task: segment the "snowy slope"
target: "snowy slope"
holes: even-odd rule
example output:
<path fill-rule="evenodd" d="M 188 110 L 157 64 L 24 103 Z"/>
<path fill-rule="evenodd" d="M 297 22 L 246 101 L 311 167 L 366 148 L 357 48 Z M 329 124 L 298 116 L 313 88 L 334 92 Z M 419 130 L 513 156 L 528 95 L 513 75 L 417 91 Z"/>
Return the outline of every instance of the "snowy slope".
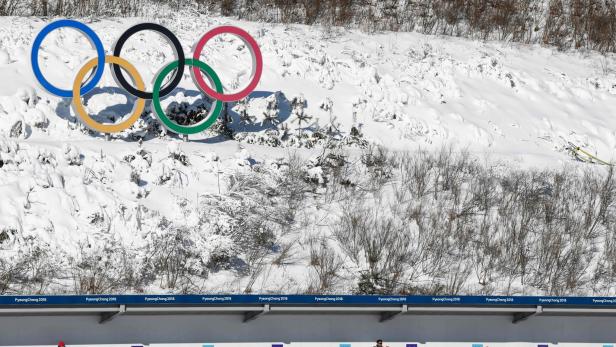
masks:
<path fill-rule="evenodd" d="M 247 104 L 248 112 L 258 120 L 251 126 L 234 121 L 235 130 L 255 137 L 269 129 L 260 123 L 269 96 L 277 95 L 280 105 L 279 120 L 294 131 L 297 127 L 290 110 L 289 100 L 302 94 L 307 102 L 306 112 L 321 125 L 339 121 L 343 137 L 349 135 L 353 126 L 359 128 L 365 140 L 395 150 L 435 148 L 452 143 L 483 156 L 523 167 L 557 167 L 574 162 L 564 149 L 571 141 L 610 161 L 616 148 L 616 69 L 615 57 L 589 52 L 558 52 L 552 48 L 464 40 L 407 33 L 365 33 L 338 28 L 330 29 L 245 22 L 187 14 L 175 15 L 165 18 L 106 18 L 87 23 L 99 34 L 108 52 L 116 39 L 128 26 L 151 19 L 165 25 L 179 37 L 187 56 L 192 55 L 192 46 L 209 28 L 226 23 L 240 26 L 250 32 L 260 44 L 265 63 L 263 78 Z M 0 231 L 4 230 L 3 259 L 18 259 L 27 247 L 41 247 L 51 250 L 57 264 L 66 264 L 84 255 L 84 249 L 126 245 L 131 249 L 142 248 L 153 235 L 166 230 L 154 221 L 163 217 L 192 229 L 201 217 L 185 206 L 198 205 L 203 197 L 226 193 L 229 174 L 248 169 L 257 162 L 270 164 L 294 151 L 308 158 L 321 153 L 320 147 L 293 149 L 226 140 L 208 133 L 190 137 L 189 143 L 172 136 L 149 139 L 140 144 L 125 134 L 107 141 L 102 136 L 87 133 L 76 123 L 70 102 L 50 95 L 37 85 L 29 65 L 29 45 L 39 30 L 49 21 L 36 18 L 0 18 L 0 158 L 5 164 L 0 170 Z M 77 70 L 96 53 L 79 33 L 71 30 L 56 31 L 45 40 L 40 58 L 45 73 L 51 82 L 68 89 Z M 229 90 L 246 82 L 251 59 L 240 41 L 227 36 L 208 46 L 202 58 L 215 69 Z M 164 64 L 172 60 L 172 51 L 155 34 L 133 37 L 124 48 L 125 58 L 135 64 L 147 83 Z M 130 98 L 117 89 L 107 67 L 99 89 L 88 96 L 87 108 L 92 115 L 126 114 L 132 107 Z M 269 281 L 255 284 L 255 289 L 301 291 L 308 270 L 297 267 L 268 274 Z M 213 277 L 204 290 L 242 291 L 249 279 L 223 273 Z M 165 101 L 192 102 L 199 97 L 187 73 L 177 94 Z M 204 233 L 201 246 L 206 258 L 229 241 Z M 21 130 L 13 137 L 9 136 L 21 120 Z M 183 165 L 181 157 L 186 156 L 190 165 Z M 322 108 L 330 99 L 330 111 Z"/>

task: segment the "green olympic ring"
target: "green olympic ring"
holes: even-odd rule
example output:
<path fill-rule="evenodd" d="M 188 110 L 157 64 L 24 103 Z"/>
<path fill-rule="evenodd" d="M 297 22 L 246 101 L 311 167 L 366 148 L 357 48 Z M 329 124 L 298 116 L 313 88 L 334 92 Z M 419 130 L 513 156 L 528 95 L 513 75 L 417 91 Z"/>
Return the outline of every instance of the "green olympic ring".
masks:
<path fill-rule="evenodd" d="M 166 128 L 176 133 L 183 134 L 193 134 L 201 132 L 207 129 L 217 120 L 221 113 L 223 108 L 223 102 L 219 100 L 215 100 L 215 105 L 211 109 L 207 116 L 200 122 L 196 124 L 188 126 L 180 125 L 174 122 L 165 114 L 160 101 L 160 92 L 164 80 L 166 76 L 178 67 L 179 63 L 177 60 L 164 67 L 158 75 L 154 83 L 153 90 L 153 96 L 152 100 L 157 118 L 163 123 Z M 209 80 L 215 86 L 217 93 L 223 93 L 223 88 L 222 83 L 213 69 L 208 65 L 200 60 L 186 59 L 185 62 L 186 65 L 196 67 L 205 73 Z"/>

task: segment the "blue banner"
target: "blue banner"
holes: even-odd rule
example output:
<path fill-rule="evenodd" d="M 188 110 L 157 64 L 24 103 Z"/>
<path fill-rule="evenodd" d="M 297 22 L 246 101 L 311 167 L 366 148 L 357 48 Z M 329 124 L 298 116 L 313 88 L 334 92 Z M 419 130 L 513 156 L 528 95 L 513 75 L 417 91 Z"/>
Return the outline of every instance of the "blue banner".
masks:
<path fill-rule="evenodd" d="M 27 305 L 85 305 L 89 306 L 96 305 L 219 305 L 265 304 L 298 305 L 401 305 L 431 306 L 435 305 L 454 306 L 555 306 L 616 306 L 616 297 L 544 297 L 522 296 L 388 296 L 366 295 L 52 295 L 50 296 L 0 296 L 0 306 Z"/>

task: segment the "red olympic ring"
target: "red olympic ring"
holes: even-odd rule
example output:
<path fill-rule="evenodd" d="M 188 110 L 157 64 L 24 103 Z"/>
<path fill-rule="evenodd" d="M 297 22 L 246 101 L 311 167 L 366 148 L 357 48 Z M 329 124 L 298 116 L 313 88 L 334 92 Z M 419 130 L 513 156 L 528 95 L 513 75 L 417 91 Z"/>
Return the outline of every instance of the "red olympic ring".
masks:
<path fill-rule="evenodd" d="M 263 58 L 259 46 L 252 36 L 242 29 L 231 26 L 220 26 L 209 31 L 199 40 L 196 46 L 193 57 L 194 60 L 199 60 L 202 51 L 206 43 L 215 36 L 226 33 L 238 36 L 250 49 L 252 57 L 252 71 L 250 83 L 245 88 L 238 92 L 233 94 L 225 94 L 217 92 L 206 83 L 200 69 L 193 66 L 192 72 L 195 82 L 202 92 L 214 99 L 225 102 L 232 102 L 240 100 L 248 96 L 256 87 L 261 77 L 263 69 Z"/>

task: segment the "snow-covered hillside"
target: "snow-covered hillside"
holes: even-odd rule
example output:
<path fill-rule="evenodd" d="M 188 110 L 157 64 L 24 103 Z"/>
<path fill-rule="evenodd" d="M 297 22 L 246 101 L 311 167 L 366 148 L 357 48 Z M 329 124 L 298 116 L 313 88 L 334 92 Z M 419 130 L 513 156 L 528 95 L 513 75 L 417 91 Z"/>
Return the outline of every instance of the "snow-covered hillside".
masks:
<path fill-rule="evenodd" d="M 99 34 L 108 52 L 123 30 L 138 22 L 155 21 L 164 24 L 178 36 L 188 57 L 192 55 L 193 44 L 210 28 L 227 22 L 250 31 L 260 45 L 264 58 L 264 76 L 248 101 L 229 105 L 233 141 L 217 130 L 190 137 L 188 142 L 161 130 L 151 115 L 143 117 L 134 127 L 110 139 L 87 131 L 75 117 L 69 101 L 49 95 L 36 83 L 29 63 L 30 43 L 48 20 L 37 18 L 0 18 L 0 275 L 0 293 L 20 290 L 32 292 L 195 291 L 239 292 L 244 291 L 355 291 L 360 272 L 326 247 L 312 247 L 337 231 L 339 212 L 353 205 L 313 198 L 327 188 L 328 177 L 343 153 L 350 158 L 366 158 L 365 153 L 379 145 L 394 152 L 441 149 L 444 145 L 467 149 L 472 155 L 503 171 L 515 168 L 573 168 L 592 165 L 576 162 L 565 148 L 572 142 L 601 158 L 611 160 L 616 148 L 616 57 L 589 52 L 559 52 L 552 48 L 401 33 L 369 34 L 350 30 L 244 22 L 183 13 L 163 18 L 83 20 Z M 54 84 L 69 89 L 79 68 L 96 53 L 77 30 L 54 31 L 44 42 L 39 60 L 47 77 Z M 229 91 L 246 83 L 250 70 L 250 56 L 240 39 L 224 36 L 208 45 L 201 58 L 213 67 Z M 134 64 L 150 87 L 156 71 L 173 59 L 172 51 L 157 34 L 147 33 L 133 37 L 123 49 L 123 57 Z M 116 86 L 107 66 L 102 83 L 85 100 L 89 112 L 100 119 L 112 119 L 130 112 L 134 100 Z M 199 110 L 201 98 L 187 72 L 175 94 L 164 101 L 169 113 Z M 455 281 L 445 291 L 533 292 L 554 290 L 538 285 L 526 289 L 524 281 L 496 282 L 488 289 Z M 362 160 L 363 166 L 349 177 L 372 177 L 370 161 Z M 578 271 L 598 271 L 600 258 L 589 259 L 587 268 Z M 335 283 L 328 283 L 328 272 L 339 267 Z M 427 271 L 416 278 L 427 280 Z M 480 269 L 468 270 L 480 277 Z M 310 195 L 296 200 L 297 194 Z"/>

